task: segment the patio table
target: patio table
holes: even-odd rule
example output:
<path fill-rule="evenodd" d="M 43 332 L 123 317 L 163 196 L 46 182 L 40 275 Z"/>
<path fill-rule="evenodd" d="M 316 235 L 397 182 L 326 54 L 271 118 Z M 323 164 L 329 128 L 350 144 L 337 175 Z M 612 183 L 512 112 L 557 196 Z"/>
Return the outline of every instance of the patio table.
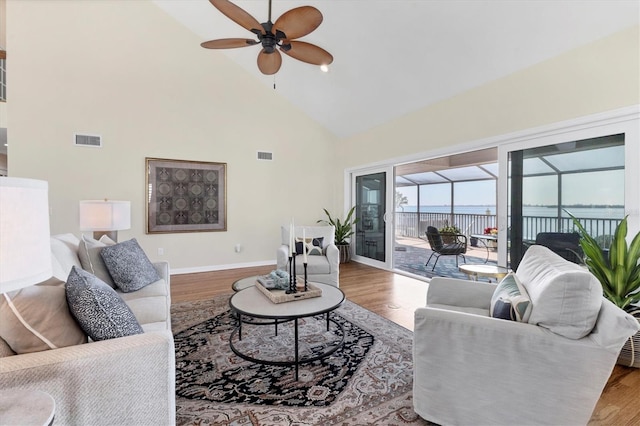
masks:
<path fill-rule="evenodd" d="M 487 263 L 489 258 L 489 246 L 488 242 L 491 241 L 495 243 L 495 244 L 497 248 L 497 235 L 489 234 L 473 234 L 469 236 L 471 237 L 469 238 L 474 238 L 480 241 L 485 246 L 487 253 L 486 258 L 484 263 Z"/>

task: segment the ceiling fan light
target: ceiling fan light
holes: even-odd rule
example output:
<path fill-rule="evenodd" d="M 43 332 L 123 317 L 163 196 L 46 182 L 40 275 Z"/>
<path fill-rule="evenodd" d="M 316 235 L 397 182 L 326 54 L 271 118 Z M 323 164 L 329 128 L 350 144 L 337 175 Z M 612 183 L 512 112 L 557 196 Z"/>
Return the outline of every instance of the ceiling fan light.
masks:
<path fill-rule="evenodd" d="M 326 73 L 329 72 L 329 68 L 327 64 L 323 64 L 319 66 L 321 71 Z"/>

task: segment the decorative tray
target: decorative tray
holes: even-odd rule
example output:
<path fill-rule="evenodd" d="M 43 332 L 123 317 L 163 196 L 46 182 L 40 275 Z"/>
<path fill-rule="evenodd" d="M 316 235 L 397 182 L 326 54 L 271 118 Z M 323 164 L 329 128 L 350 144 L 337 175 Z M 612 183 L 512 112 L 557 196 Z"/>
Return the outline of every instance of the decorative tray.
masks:
<path fill-rule="evenodd" d="M 298 286 L 298 291 L 295 293 L 287 294 L 283 289 L 268 289 L 258 282 L 256 282 L 254 286 L 275 304 L 317 297 L 322 296 L 322 290 L 309 282 L 307 286 L 308 290 L 305 292 L 299 281 Z"/>

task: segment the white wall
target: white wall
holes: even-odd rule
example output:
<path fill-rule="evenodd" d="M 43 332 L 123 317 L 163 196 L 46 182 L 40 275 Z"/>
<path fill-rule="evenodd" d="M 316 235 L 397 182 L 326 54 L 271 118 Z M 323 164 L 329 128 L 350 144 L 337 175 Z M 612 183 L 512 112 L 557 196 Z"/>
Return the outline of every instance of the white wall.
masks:
<path fill-rule="evenodd" d="M 345 140 L 341 148 L 343 154 L 339 158 L 341 169 L 379 162 L 389 159 L 429 152 L 475 141 L 623 107 L 640 104 L 640 27 L 636 26 L 539 64 L 420 110 Z"/>
<path fill-rule="evenodd" d="M 119 199 L 132 201 L 132 229 L 120 232 L 120 240 L 136 237 L 152 259 L 168 259 L 173 269 L 192 270 L 275 261 L 275 252 L 280 240 L 279 226 L 295 217 L 297 224 L 314 224 L 334 199 L 326 178 L 334 161 L 335 137 L 281 98 L 276 91 L 265 88 L 225 57 L 199 47 L 201 41 L 149 1 L 29 1 L 9 0 L 7 7 L 7 43 L 11 51 L 11 98 L 8 104 L 9 168 L 10 175 L 49 180 L 52 233 L 72 232 L 78 235 L 78 201 L 85 199 Z M 217 232 L 145 235 L 145 157 L 222 162 L 228 163 L 228 232 Z M 71 142 L 74 132 L 103 135 L 103 149 L 74 147 Z M 274 162 L 257 162 L 257 150 L 273 151 Z M 237 242 L 245 248 L 239 255 L 233 251 Z M 164 248 L 164 256 L 157 255 L 159 247 Z"/>

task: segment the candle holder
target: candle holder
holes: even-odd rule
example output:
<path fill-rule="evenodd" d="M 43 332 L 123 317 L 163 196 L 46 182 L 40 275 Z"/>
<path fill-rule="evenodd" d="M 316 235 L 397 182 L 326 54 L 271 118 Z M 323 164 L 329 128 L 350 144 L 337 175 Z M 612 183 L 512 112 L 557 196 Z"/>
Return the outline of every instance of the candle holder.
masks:
<path fill-rule="evenodd" d="M 304 269 L 304 292 L 307 292 L 308 290 L 308 284 L 307 269 L 307 265 L 309 265 L 305 262 L 303 263 Z"/>
<path fill-rule="evenodd" d="M 289 258 L 289 268 L 290 274 L 289 289 L 284 293 L 289 294 L 295 293 L 297 292 L 296 285 L 296 273 L 295 262 L 296 254 L 298 253 L 293 252 L 291 256 Z"/>

